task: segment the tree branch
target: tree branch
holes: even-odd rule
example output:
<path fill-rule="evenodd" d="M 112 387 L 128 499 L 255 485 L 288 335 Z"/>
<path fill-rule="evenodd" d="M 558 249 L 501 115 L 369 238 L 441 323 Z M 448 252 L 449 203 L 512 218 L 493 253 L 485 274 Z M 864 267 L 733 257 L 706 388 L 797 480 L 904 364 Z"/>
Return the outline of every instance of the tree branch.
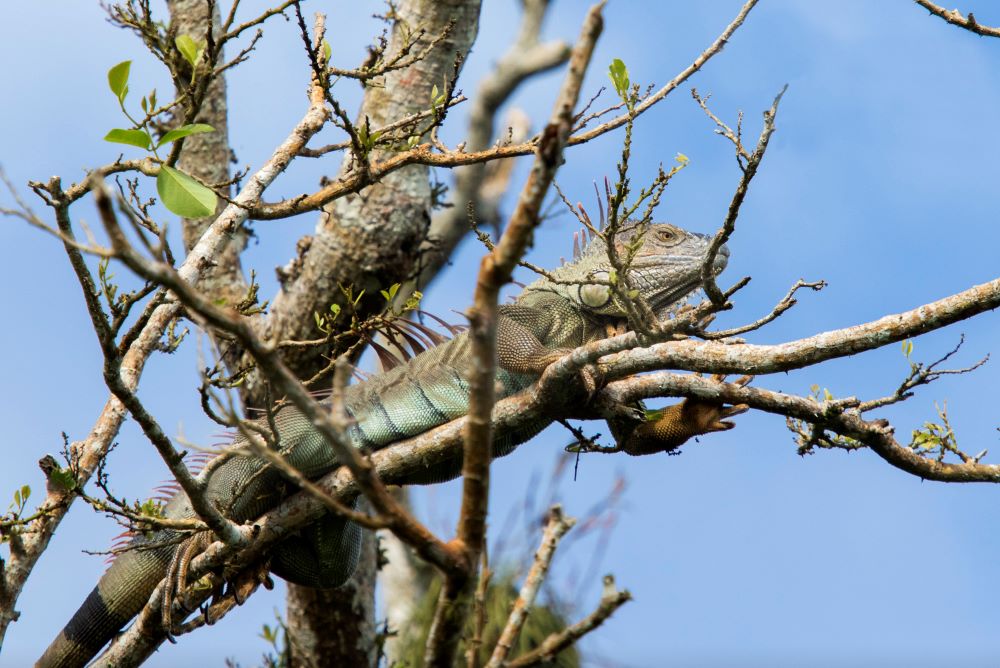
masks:
<path fill-rule="evenodd" d="M 966 18 L 958 9 L 946 10 L 938 5 L 928 0 L 913 0 L 919 5 L 927 9 L 930 13 L 939 17 L 951 24 L 957 26 L 981 36 L 1000 37 L 1000 28 L 986 26 L 978 23 L 971 11 Z"/>
<path fill-rule="evenodd" d="M 470 355 L 473 359 L 463 459 L 463 495 L 456 540 L 465 552 L 468 568 L 464 574 L 446 575 L 426 648 L 425 661 L 426 666 L 445 668 L 451 664 L 465 620 L 471 583 L 484 545 L 489 483 L 489 471 L 493 433 L 491 421 L 495 400 L 496 356 L 496 308 L 500 288 L 511 279 L 512 273 L 528 247 L 534 229 L 540 221 L 539 212 L 557 170 L 562 163 L 563 149 L 572 130 L 573 117 L 583 80 L 603 25 L 603 1 L 589 9 L 570 59 L 569 68 L 549 122 L 542 134 L 532 169 L 507 228 L 496 247 L 483 258 L 478 275 L 473 304 L 469 312 Z"/>
<path fill-rule="evenodd" d="M 550 509 L 548 519 L 541 543 L 535 554 L 534 560 L 514 603 L 506 624 L 498 640 L 491 657 L 485 668 L 500 668 L 508 664 L 507 658 L 529 614 L 541 585 L 546 577 L 557 547 L 561 539 L 575 524 L 575 520 L 564 516 L 561 506 L 557 504 Z"/>

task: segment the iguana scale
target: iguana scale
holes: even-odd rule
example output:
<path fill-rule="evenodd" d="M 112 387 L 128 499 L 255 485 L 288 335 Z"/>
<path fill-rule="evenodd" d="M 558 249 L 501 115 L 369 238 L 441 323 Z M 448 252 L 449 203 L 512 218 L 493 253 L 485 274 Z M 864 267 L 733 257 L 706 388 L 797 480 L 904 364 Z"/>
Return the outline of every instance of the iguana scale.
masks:
<path fill-rule="evenodd" d="M 513 303 L 499 306 L 497 315 L 498 399 L 518 393 L 533 384 L 548 365 L 583 344 L 603 338 L 619 327 L 626 313 L 607 283 L 611 270 L 604 241 L 598 237 L 592 240 L 578 257 L 528 286 Z M 357 447 L 376 450 L 465 415 L 468 401 L 467 370 L 471 364 L 468 338 L 463 334 L 413 357 L 409 362 L 346 389 L 345 404 L 354 422 L 349 434 Z M 131 550 L 119 555 L 87 599 L 37 663 L 44 668 L 83 667 L 143 607 L 179 549 L 176 532 L 160 531 L 151 538 L 137 537 L 132 544 L 152 548 Z M 701 285 L 701 268 L 711 239 L 662 222 L 643 227 L 624 225 L 614 239 L 621 255 L 630 243 L 641 243 L 629 268 L 629 278 L 656 313 L 662 314 Z M 327 587 L 340 585 L 353 571 L 359 554 L 360 528 L 331 515 L 274 550 L 270 570 L 289 581 L 310 586 Z M 202 477 L 209 499 L 216 502 L 237 522 L 251 521 L 293 491 L 278 472 L 250 454 L 229 455 L 223 464 L 209 467 Z M 744 407 L 727 408 L 703 402 L 686 401 L 664 410 L 654 422 L 613 425 L 613 432 L 627 453 L 640 454 L 673 449 L 694 435 L 733 427 L 721 419 L 740 412 Z M 320 435 L 294 407 L 286 406 L 274 415 L 280 448 L 288 461 L 310 478 L 319 477 L 339 465 Z M 494 456 L 504 456 L 549 424 L 544 420 L 514 433 L 497 434 L 493 446 Z M 180 492 L 165 505 L 167 517 L 195 517 L 187 498 Z M 429 471 L 414 483 L 453 478 L 459 467 L 446 471 Z M 729 252 L 723 246 L 715 261 L 716 273 L 724 269 Z M 234 447 L 242 446 L 242 437 L 235 438 Z"/>

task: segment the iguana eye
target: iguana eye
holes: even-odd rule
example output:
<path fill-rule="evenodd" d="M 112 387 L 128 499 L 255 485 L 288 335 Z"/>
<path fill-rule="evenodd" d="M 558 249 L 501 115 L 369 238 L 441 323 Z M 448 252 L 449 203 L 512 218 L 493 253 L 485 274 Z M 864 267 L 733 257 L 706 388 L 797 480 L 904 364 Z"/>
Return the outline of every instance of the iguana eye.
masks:
<path fill-rule="evenodd" d="M 659 240 L 665 242 L 675 241 L 678 237 L 677 233 L 672 228 L 661 227 L 656 229 L 656 233 Z"/>

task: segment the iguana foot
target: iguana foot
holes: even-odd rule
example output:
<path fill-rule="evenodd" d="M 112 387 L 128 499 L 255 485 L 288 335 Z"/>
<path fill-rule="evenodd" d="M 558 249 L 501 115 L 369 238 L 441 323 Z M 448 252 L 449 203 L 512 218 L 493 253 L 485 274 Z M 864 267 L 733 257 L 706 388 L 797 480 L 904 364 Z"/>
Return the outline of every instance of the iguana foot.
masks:
<path fill-rule="evenodd" d="M 621 443 L 622 450 L 634 456 L 673 451 L 693 436 L 732 429 L 736 425 L 725 419 L 745 412 L 750 408 L 745 403 L 726 407 L 722 402 L 691 398 L 686 398 L 681 402 L 656 411 L 647 411 L 646 422 L 637 426 Z M 750 382 L 753 376 L 743 376 L 734 383 L 741 386 Z M 712 379 L 721 383 L 725 376 L 715 375 Z"/>
<path fill-rule="evenodd" d="M 175 550 L 165 575 L 165 586 L 161 606 L 161 624 L 169 640 L 173 643 L 174 622 L 172 615 L 174 603 L 178 601 L 185 614 L 189 612 L 187 603 L 183 593 L 187 585 L 187 576 L 191 560 L 211 544 L 213 535 L 209 532 L 201 532 L 184 542 Z"/>

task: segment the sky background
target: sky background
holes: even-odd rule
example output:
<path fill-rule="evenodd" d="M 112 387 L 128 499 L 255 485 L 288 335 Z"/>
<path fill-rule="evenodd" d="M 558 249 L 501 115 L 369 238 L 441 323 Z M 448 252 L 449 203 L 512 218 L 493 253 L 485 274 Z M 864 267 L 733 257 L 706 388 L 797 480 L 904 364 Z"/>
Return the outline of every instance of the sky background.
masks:
<path fill-rule="evenodd" d="M 657 218 L 709 233 L 721 223 L 739 176 L 731 149 L 687 94 L 691 84 L 712 95 L 711 108 L 729 122 L 744 109 L 747 138 L 758 136 L 761 112 L 788 82 L 772 142 L 740 216 L 723 285 L 749 274 L 754 280 L 717 324 L 724 328 L 759 318 L 801 277 L 830 283 L 750 340 L 773 344 L 871 320 L 951 294 L 997 276 L 997 178 L 1000 173 L 1000 43 L 950 27 L 910 2 L 765 0 L 725 49 L 686 85 L 637 121 L 634 149 L 634 183 L 645 183 L 680 151 L 692 162 L 671 184 Z M 583 645 L 595 663 L 629 666 L 996 666 L 1000 659 L 998 491 L 991 487 L 924 482 L 890 467 L 871 453 L 823 452 L 801 459 L 781 418 L 753 412 L 737 418 L 738 429 L 685 445 L 682 457 L 584 457 L 575 481 L 564 481 L 558 494 L 570 515 L 582 515 L 623 476 L 628 488 L 596 573 L 590 566 L 599 541 L 580 542 L 556 558 L 553 590 L 577 601 L 576 618 L 597 605 L 600 573 L 610 572 L 636 596 Z M 97 2 L 36 1 L 0 7 L 0 163 L 27 199 L 26 180 L 61 175 L 67 183 L 117 156 L 120 149 L 100 139 L 123 121 L 106 84 L 106 70 L 118 61 L 133 59 L 131 105 L 153 86 L 166 98 L 170 83 L 135 38 L 107 24 Z M 5 287 L 0 346 L 1 500 L 24 483 L 44 489 L 35 461 L 61 448 L 61 432 L 83 439 L 106 399 L 98 347 L 60 243 L 16 219 L 0 220 L 0 280 Z M 661 85 L 692 61 L 736 15 L 740 2 L 612 2 L 583 95 L 587 98 L 605 84 L 608 62 L 623 58 L 635 83 Z M 26 666 L 37 657 L 97 581 L 105 563 L 80 551 L 106 549 L 118 526 L 76 503 L 18 601 L 22 617 L 8 632 L 0 667 Z M 308 67 L 292 23 L 271 21 L 253 59 L 230 75 L 230 132 L 240 166 L 257 167 L 304 111 Z M 972 375 L 945 378 L 902 405 L 883 410 L 903 441 L 945 401 L 962 448 L 1000 462 L 995 391 L 1000 384 L 998 365 L 993 361 Z M 253 634 L 283 606 L 283 587 L 259 594 L 219 624 L 164 647 L 147 665 L 221 665 L 226 656 L 252 666 L 266 645 Z M 216 429 L 198 410 L 197 340 L 193 336 L 176 356 L 151 358 L 139 394 L 170 433 L 209 444 Z M 760 387 L 804 394 L 815 383 L 840 396 L 876 397 L 891 393 L 908 371 L 898 343 L 885 349 L 755 381 Z M 552 429 L 494 466 L 492 542 L 506 517 L 547 476 L 568 435 Z M 129 423 L 108 463 L 115 490 L 128 498 L 143 497 L 168 474 L 149 443 Z M 296 240 L 314 228 L 315 215 L 258 224 L 243 266 L 256 269 L 266 296 L 276 289 L 273 268 L 293 257 Z M 468 96 L 508 44 L 516 28 L 517 2 L 485 0 L 477 44 L 458 84 Z M 593 203 L 593 182 L 614 174 L 621 131 L 569 151 L 558 181 L 572 200 Z M 355 66 L 378 27 L 370 18 L 378 3 L 305 3 L 328 14 L 334 63 Z M 917 339 L 913 358 L 932 362 L 967 337 L 955 365 L 967 366 L 991 351 L 1000 329 L 995 313 Z M 443 315 L 468 304 L 481 247 L 466 242 L 446 275 L 431 288 L 424 306 Z M 529 259 L 545 267 L 569 255 L 575 220 L 564 216 L 545 222 Z M 321 175 L 335 173 L 340 158 L 299 162 L 267 192 L 270 200 L 313 190 Z M 540 124 L 548 115 L 562 72 L 533 80 L 512 100 Z M 433 528 L 450 532 L 458 501 L 455 484 L 419 493 L 418 502 Z M 587 4 L 557 1 L 546 25 L 545 37 L 575 39 Z M 1000 6 L 979 1 L 961 6 L 984 24 L 1000 24 Z M 465 134 L 462 107 L 451 113 L 443 138 L 454 146 Z M 335 90 L 348 109 L 357 109 L 359 90 L 342 81 Z M 76 220 L 94 222 L 93 206 L 86 200 L 74 208 Z M 528 160 L 520 159 L 512 194 L 523 180 Z M 246 0 L 244 17 L 266 5 Z"/>

